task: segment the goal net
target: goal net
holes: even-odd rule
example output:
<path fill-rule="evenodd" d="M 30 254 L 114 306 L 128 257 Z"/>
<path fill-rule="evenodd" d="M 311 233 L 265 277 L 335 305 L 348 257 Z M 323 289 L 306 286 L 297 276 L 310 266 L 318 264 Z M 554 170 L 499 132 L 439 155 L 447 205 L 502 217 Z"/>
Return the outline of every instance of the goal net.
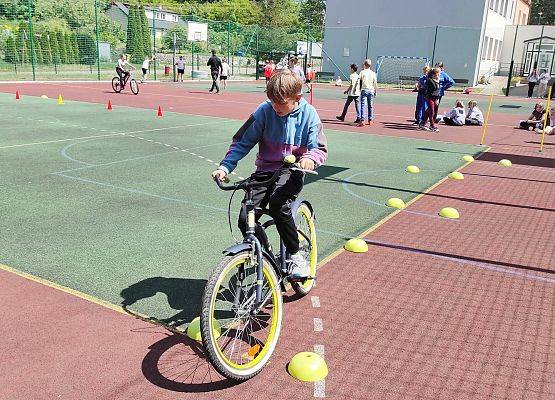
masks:
<path fill-rule="evenodd" d="M 377 79 L 379 83 L 383 83 L 405 85 L 413 85 L 416 80 L 422 75 L 422 67 L 429 65 L 429 59 L 426 57 L 389 56 L 378 56 L 376 66 Z"/>

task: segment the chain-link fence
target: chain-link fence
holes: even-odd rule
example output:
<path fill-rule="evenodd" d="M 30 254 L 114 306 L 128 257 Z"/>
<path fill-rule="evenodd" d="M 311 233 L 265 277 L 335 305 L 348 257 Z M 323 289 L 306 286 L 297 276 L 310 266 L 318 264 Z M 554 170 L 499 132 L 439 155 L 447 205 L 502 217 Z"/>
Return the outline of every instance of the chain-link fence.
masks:
<path fill-rule="evenodd" d="M 255 76 L 259 52 L 285 52 L 296 53 L 298 41 L 312 42 L 310 27 L 290 29 L 255 25 L 250 26 L 240 25 L 230 21 L 213 21 L 155 6 L 140 6 L 104 0 L 0 0 L 0 80 L 59 80 L 108 79 L 115 75 L 115 65 L 120 54 L 127 54 L 130 62 L 140 70 L 146 57 L 155 57 L 147 63 L 151 79 L 174 80 L 176 64 L 181 55 L 185 68 L 185 77 L 203 77 L 208 69 L 206 63 L 212 49 L 216 50 L 219 57 L 227 59 L 232 76 Z M 188 21 L 207 24 L 208 36 L 206 41 L 188 41 Z"/>

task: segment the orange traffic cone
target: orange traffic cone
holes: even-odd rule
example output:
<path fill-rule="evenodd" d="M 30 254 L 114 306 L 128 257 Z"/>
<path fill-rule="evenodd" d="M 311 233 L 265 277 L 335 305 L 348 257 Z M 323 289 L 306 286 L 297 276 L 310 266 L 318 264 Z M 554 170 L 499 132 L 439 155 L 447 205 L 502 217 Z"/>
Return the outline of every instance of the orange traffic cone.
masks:
<path fill-rule="evenodd" d="M 160 117 L 164 116 L 163 115 L 162 111 L 160 106 L 158 106 L 157 116 Z"/>
<path fill-rule="evenodd" d="M 20 96 L 19 91 L 16 91 L 15 99 L 18 100 L 20 99 Z"/>
<path fill-rule="evenodd" d="M 110 99 L 107 106 L 107 110 L 112 110 L 112 105 Z"/>

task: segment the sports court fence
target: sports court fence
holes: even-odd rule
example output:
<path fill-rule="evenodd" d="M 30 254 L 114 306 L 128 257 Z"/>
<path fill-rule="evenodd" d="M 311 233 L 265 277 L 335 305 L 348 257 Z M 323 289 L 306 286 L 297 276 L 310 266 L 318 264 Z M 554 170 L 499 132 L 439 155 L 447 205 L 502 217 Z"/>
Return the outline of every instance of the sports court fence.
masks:
<path fill-rule="evenodd" d="M 311 44 L 321 34 L 310 27 L 294 28 L 269 27 L 257 25 L 242 25 L 229 21 L 213 21 L 194 15 L 186 15 L 166 8 L 139 6 L 104 0 L 51 1 L 47 0 L 1 0 L 0 5 L 0 80 L 61 80 L 84 79 L 99 80 L 110 79 L 115 73 L 115 66 L 119 53 L 129 54 L 130 61 L 139 71 L 146 56 L 155 56 L 149 66 L 151 78 L 162 80 L 175 80 L 175 63 L 182 55 L 185 63 L 185 77 L 204 77 L 208 69 L 206 62 L 211 49 L 215 49 L 220 57 L 227 59 L 231 74 L 237 76 L 256 76 L 256 56 L 262 52 L 271 53 L 287 52 L 296 53 L 298 41 L 306 42 L 306 48 L 311 49 Z M 188 22 L 204 23 L 207 27 L 207 41 L 188 40 Z"/>

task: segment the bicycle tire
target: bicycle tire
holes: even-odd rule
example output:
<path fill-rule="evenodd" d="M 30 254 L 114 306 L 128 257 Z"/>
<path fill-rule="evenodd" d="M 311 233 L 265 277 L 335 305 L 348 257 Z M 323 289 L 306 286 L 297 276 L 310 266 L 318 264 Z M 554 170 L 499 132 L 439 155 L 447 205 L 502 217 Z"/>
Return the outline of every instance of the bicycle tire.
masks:
<path fill-rule="evenodd" d="M 130 88 L 133 94 L 137 95 L 139 92 L 139 87 L 137 81 L 135 79 L 131 79 L 130 82 Z"/>
<path fill-rule="evenodd" d="M 311 210 L 306 203 L 301 203 L 296 212 L 294 219 L 298 231 L 302 229 L 303 233 L 310 239 L 310 245 L 303 235 L 299 232 L 300 251 L 305 253 L 310 269 L 310 275 L 314 279 L 309 279 L 303 282 L 291 282 L 293 290 L 300 296 L 306 296 L 314 286 L 317 268 L 317 247 L 316 230 L 313 216 Z M 303 231 L 308 230 L 308 232 Z"/>
<path fill-rule="evenodd" d="M 245 381 L 258 374 L 265 366 L 276 348 L 280 333 L 283 313 L 283 301 L 278 278 L 271 264 L 265 258 L 263 262 L 264 285 L 268 288 L 263 294 L 264 299 L 266 295 L 271 302 L 267 302 L 259 314 L 253 317 L 248 312 L 248 304 L 243 310 L 241 301 L 248 303 L 247 299 L 252 299 L 256 280 L 256 274 L 255 267 L 247 264 L 251 257 L 251 251 L 244 251 L 232 256 L 225 256 L 214 269 L 206 285 L 202 302 L 202 311 L 200 316 L 202 341 L 209 360 L 216 370 L 223 376 L 236 381 Z M 250 271 L 254 278 L 253 283 L 249 286 L 246 277 Z M 238 275 L 241 265 L 244 269 L 245 279 L 240 279 Z M 267 340 L 263 342 L 258 336 L 262 335 L 264 331 L 268 332 Z M 234 310 L 233 301 L 237 299 L 238 294 L 240 306 Z M 251 327 L 250 334 L 245 337 L 244 332 L 249 324 Z M 230 304 L 231 310 L 218 309 L 226 304 Z M 244 329 L 238 330 L 244 321 L 243 318 L 248 319 Z M 238 347 L 236 356 L 239 360 L 232 358 L 237 343 Z M 229 354 L 229 347 L 233 335 L 235 340 Z M 219 304 L 215 303 L 219 296 L 224 299 Z M 247 281 L 244 288 L 249 290 L 243 291 L 243 281 Z M 228 275 L 230 279 L 226 286 L 225 280 Z M 231 300 L 226 296 L 232 295 Z"/>
<path fill-rule="evenodd" d="M 120 81 L 119 77 L 114 77 L 112 80 L 112 88 L 116 93 L 120 93 L 122 90 L 123 89 L 120 83 Z"/>

